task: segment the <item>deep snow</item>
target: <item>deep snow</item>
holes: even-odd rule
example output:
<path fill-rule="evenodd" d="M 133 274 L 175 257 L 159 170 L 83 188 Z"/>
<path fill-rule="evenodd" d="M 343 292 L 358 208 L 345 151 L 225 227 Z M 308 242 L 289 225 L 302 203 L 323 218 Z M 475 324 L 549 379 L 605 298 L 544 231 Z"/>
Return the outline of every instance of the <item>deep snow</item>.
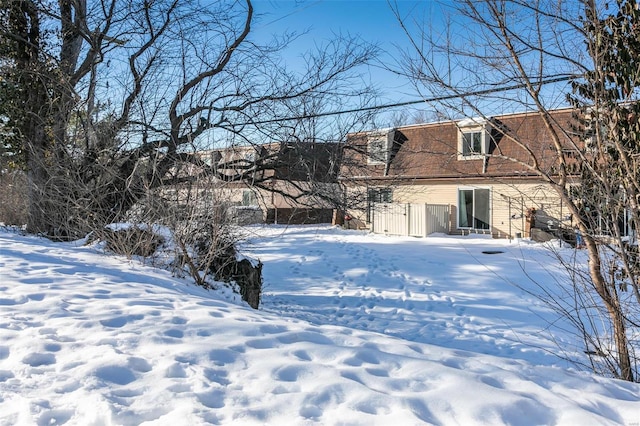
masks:
<path fill-rule="evenodd" d="M 585 373 L 552 354 L 561 352 L 580 357 L 584 349 L 562 321 L 550 326 L 555 313 L 528 293 L 540 284 L 553 289 L 564 272 L 546 247 L 524 241 L 493 240 L 484 238 L 432 236 L 425 239 L 387 237 L 323 226 L 249 227 L 250 236 L 243 251 L 264 261 L 265 293 L 260 311 L 252 310 L 225 292 L 207 291 L 171 275 L 122 258 L 100 254 L 95 247 L 55 243 L 0 231 L 0 423 L 10 425 L 105 425 L 290 424 L 355 425 L 474 424 L 547 425 L 640 424 L 640 386 Z M 566 248 L 565 256 L 582 255 Z"/>

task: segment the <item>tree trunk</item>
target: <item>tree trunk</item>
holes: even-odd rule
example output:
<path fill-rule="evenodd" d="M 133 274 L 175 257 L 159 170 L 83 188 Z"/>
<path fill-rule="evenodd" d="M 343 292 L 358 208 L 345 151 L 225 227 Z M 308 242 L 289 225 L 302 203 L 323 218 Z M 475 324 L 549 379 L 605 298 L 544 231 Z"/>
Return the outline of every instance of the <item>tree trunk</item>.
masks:
<path fill-rule="evenodd" d="M 616 354 L 619 371 L 615 372 L 618 378 L 629 381 L 634 381 L 631 359 L 631 355 L 629 351 L 629 342 L 626 333 L 626 324 L 624 316 L 619 303 L 619 299 L 615 288 L 612 289 L 608 288 L 606 280 L 602 275 L 599 249 L 593 238 L 588 234 L 584 236 L 589 258 L 589 273 L 595 289 L 604 303 L 613 326 L 613 330 Z"/>
<path fill-rule="evenodd" d="M 48 235 L 50 231 L 48 216 L 42 195 L 44 183 L 47 181 L 46 172 L 43 167 L 39 165 L 40 161 L 34 160 L 32 153 L 27 163 L 28 171 L 27 175 L 28 193 L 28 209 L 27 232 L 35 234 L 41 234 Z"/>

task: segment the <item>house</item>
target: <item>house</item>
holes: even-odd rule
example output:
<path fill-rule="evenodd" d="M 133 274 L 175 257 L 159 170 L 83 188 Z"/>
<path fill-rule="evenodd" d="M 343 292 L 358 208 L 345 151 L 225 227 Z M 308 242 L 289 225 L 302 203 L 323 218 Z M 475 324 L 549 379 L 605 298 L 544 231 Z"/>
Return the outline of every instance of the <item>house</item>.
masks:
<path fill-rule="evenodd" d="M 571 216 L 554 190 L 534 170 L 533 155 L 539 163 L 538 167 L 549 174 L 555 174 L 558 162 L 551 131 L 558 133 L 569 160 L 570 175 L 577 181 L 579 172 L 575 154 L 577 137 L 571 135 L 573 110 L 561 109 L 550 113 L 555 125 L 548 129 L 538 113 L 521 113 L 493 117 L 456 120 L 413 125 L 349 134 L 344 152 L 344 164 L 361 164 L 357 170 L 343 166 L 340 178 L 350 193 L 359 194 L 367 202 L 348 213 L 354 227 L 372 229 L 376 232 L 385 232 L 389 229 L 375 229 L 376 217 L 387 214 L 392 207 L 404 206 L 405 210 L 399 214 L 409 221 L 410 211 L 424 211 L 423 206 L 442 206 L 439 231 L 453 234 L 484 233 L 499 237 L 529 236 L 531 225 L 549 231 L 571 227 Z"/>
<path fill-rule="evenodd" d="M 232 205 L 239 222 L 294 223 L 327 223 L 332 221 L 335 205 L 341 197 L 337 181 L 341 152 L 340 145 L 336 143 L 322 142 L 295 141 L 294 142 L 239 146 L 199 152 L 198 156 L 210 169 L 215 177 L 217 190 L 225 193 L 226 203 Z"/>

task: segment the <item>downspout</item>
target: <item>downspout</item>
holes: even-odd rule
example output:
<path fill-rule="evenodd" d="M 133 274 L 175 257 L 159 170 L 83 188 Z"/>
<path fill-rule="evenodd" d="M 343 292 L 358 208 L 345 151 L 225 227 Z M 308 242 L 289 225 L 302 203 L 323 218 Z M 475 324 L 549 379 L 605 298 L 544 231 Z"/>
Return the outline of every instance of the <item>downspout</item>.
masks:
<path fill-rule="evenodd" d="M 512 224 L 511 201 L 511 197 L 508 197 L 508 207 L 509 225 L 509 240 L 513 239 L 512 238 Z"/>
<path fill-rule="evenodd" d="M 524 203 L 524 199 L 522 195 L 521 197 L 521 228 L 523 233 L 523 237 L 527 237 L 526 232 L 526 225 Z M 530 238 L 531 237 L 530 232 L 529 233 L 528 237 Z"/>

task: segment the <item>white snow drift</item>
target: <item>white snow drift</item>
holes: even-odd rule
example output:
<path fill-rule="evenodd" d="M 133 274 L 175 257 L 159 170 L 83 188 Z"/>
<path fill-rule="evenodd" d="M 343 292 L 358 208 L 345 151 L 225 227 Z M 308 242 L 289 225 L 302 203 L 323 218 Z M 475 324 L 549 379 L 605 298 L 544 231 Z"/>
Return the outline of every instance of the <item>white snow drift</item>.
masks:
<path fill-rule="evenodd" d="M 555 313 L 526 292 L 541 283 L 552 287 L 563 273 L 545 247 L 525 242 L 462 237 L 392 238 L 327 227 L 249 227 L 254 234 L 243 250 L 264 262 L 265 292 L 260 311 L 254 311 L 223 293 L 203 290 L 168 274 L 121 258 L 96 253 L 96 249 L 0 232 L 0 425 L 134 425 L 263 424 L 286 425 L 458 425 L 549 425 L 640 424 L 640 386 L 580 372 L 551 353 L 582 354 L 579 340 L 559 323 L 549 328 Z"/>

